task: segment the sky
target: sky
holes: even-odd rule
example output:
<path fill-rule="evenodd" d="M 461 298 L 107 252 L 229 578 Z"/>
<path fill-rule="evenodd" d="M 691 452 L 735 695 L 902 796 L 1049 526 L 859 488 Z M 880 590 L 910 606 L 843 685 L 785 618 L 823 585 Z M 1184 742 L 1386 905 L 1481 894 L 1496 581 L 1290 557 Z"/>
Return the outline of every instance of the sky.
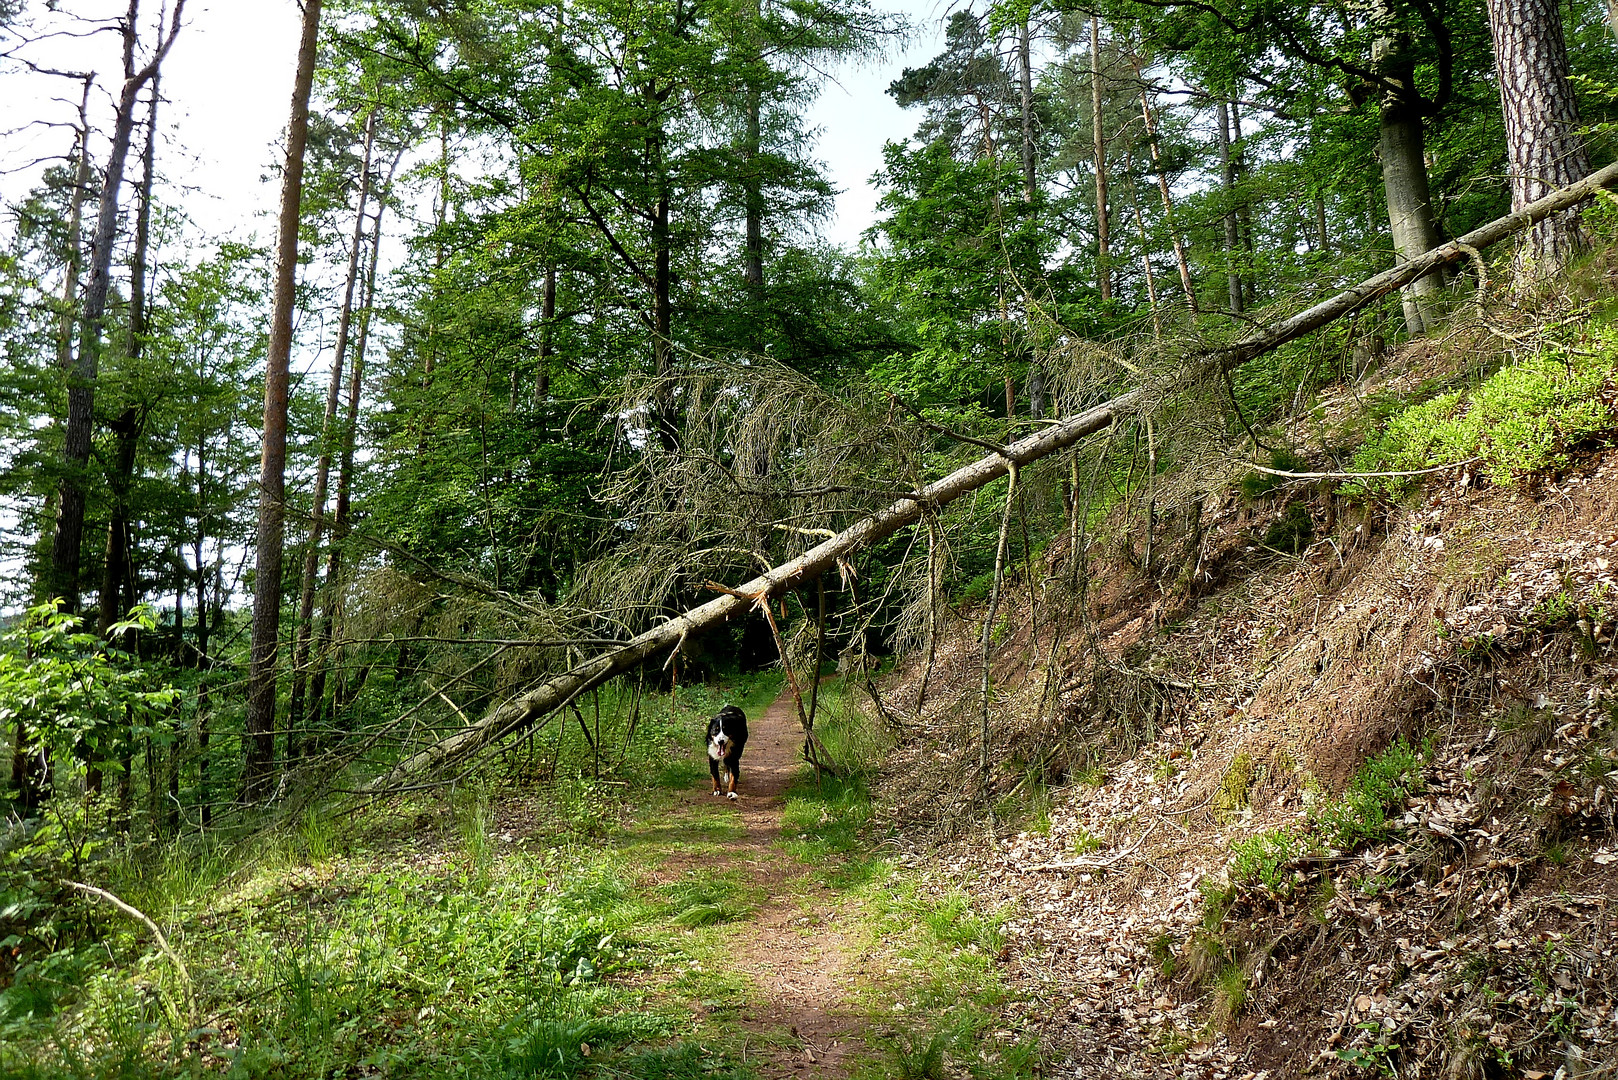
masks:
<path fill-rule="evenodd" d="M 278 195 L 275 184 L 265 181 L 288 110 L 301 13 L 294 0 L 189 0 L 183 29 L 163 67 L 164 107 L 159 121 L 169 131 L 160 168 L 181 191 L 168 193 L 170 202 L 179 197 L 192 219 L 207 234 L 267 237 L 271 231 L 265 215 L 273 211 Z M 838 195 L 836 215 L 822 227 L 831 241 L 852 247 L 872 222 L 878 193 L 867 182 L 881 164 L 882 144 L 908 136 L 918 117 L 902 112 L 883 91 L 905 67 L 923 64 L 939 51 L 947 0 L 874 0 L 876 8 L 905 15 L 917 29 L 907 42 L 875 60 L 838 66 L 808 115 L 811 128 L 819 129 L 815 157 L 826 165 Z M 0 196 L 10 203 L 38 180 L 44 158 L 64 156 L 72 141 L 67 127 L 42 125 L 41 118 L 70 123 L 75 107 L 62 99 L 77 94 L 67 81 L 31 75 L 0 67 Z M 111 85 L 119 63 L 117 37 L 105 32 L 92 37 L 41 43 L 24 51 L 36 63 L 101 73 L 103 86 Z M 123 12 L 125 0 L 68 0 L 60 6 L 76 13 L 105 16 Z M 91 100 L 104 130 L 112 102 L 104 89 Z"/>

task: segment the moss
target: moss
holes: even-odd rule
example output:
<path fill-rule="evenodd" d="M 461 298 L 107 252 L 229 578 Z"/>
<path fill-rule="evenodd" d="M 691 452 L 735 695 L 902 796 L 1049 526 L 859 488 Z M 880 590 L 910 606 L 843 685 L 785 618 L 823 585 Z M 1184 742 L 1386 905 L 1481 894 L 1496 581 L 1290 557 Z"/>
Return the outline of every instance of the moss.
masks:
<path fill-rule="evenodd" d="M 1243 752 L 1235 756 L 1226 772 L 1219 788 L 1214 794 L 1213 806 L 1217 815 L 1223 820 L 1227 820 L 1238 811 L 1248 806 L 1248 793 L 1257 775 L 1257 768 L 1250 754 Z"/>

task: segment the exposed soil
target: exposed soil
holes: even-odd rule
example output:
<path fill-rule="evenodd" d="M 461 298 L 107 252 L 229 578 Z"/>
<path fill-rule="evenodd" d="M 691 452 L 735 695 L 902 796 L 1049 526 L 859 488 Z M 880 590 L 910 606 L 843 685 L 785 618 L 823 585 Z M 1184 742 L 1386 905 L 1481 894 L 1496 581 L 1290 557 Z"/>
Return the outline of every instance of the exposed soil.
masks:
<path fill-rule="evenodd" d="M 725 869 L 744 871 L 743 883 L 764 893 L 765 901 L 748 921 L 736 924 L 731 961 L 755 986 L 755 1004 L 741 1015 L 741 1026 L 767 1039 L 758 1049 L 748 1048 L 746 1058 L 769 1080 L 844 1077 L 855 1054 L 864 1047 L 859 1038 L 863 1025 L 844 991 L 851 979 L 852 949 L 831 891 L 810 878 L 809 869 L 780 848 L 785 794 L 801 767 L 799 727 L 791 694 L 786 692 L 750 722 L 736 802 L 710 795 L 707 785 L 684 794 L 676 814 L 733 814 L 747 830 L 732 846 Z M 690 863 L 669 862 L 664 869 L 690 870 Z M 789 1033 L 791 1042 L 780 1044 L 780 1033 Z"/>
<path fill-rule="evenodd" d="M 1056 790 L 1036 827 L 1015 835 L 968 834 L 934 853 L 983 907 L 1007 915 L 1003 970 L 1022 998 L 1007 1007 L 1009 1025 L 1038 1035 L 1061 1075 L 1173 1078 L 1332 1076 L 1567 1076 L 1618 1073 L 1618 977 L 1612 949 L 1618 858 L 1612 793 L 1618 770 L 1618 637 L 1612 624 L 1618 585 L 1618 451 L 1594 449 L 1515 488 L 1492 488 L 1460 469 L 1395 506 L 1348 511 L 1307 490 L 1209 508 L 1198 534 L 1209 575 L 1167 615 L 1158 587 L 1123 565 L 1100 566 L 1089 612 L 1095 637 L 1052 651 L 1047 641 L 1062 612 L 1015 598 L 1000 609 L 1009 626 L 995 658 L 995 727 L 1019 770 L 1044 759 L 1048 777 L 1077 762 L 1067 740 L 1105 748 L 1084 782 Z M 1342 790 L 1362 761 L 1399 737 L 1429 742 L 1420 791 L 1393 809 L 1388 837 L 1347 852 L 1291 859 L 1277 887 L 1231 879 L 1233 845 L 1272 829 L 1306 830 L 1310 807 Z M 918 737 L 895 754 L 878 802 L 902 824 L 943 818 L 941 792 L 975 767 L 976 694 L 950 689 L 976 686 L 977 627 L 966 624 L 940 643 L 927 710 L 903 717 Z M 1292 502 L 1311 513 L 1317 540 L 1293 558 L 1281 557 L 1253 541 Z M 1062 671 L 1058 724 L 1040 720 L 1044 655 L 1084 656 L 1093 645 L 1106 662 Z M 892 710 L 913 706 L 918 672 L 905 669 L 884 688 Z M 1203 887 L 1233 897 L 1210 917 Z M 1099 709 L 1114 733 L 1111 748 L 1091 716 Z M 1019 772 L 1008 771 L 996 793 L 1018 790 Z"/>

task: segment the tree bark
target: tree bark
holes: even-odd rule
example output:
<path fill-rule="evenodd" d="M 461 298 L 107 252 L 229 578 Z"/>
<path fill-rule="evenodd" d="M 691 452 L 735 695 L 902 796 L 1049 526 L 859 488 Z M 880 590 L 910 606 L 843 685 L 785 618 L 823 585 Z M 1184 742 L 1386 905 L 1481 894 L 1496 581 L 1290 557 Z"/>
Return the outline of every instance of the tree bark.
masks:
<path fill-rule="evenodd" d="M 1242 284 L 1238 268 L 1238 253 L 1241 247 L 1235 204 L 1236 175 L 1231 143 L 1229 105 L 1221 98 L 1217 105 L 1216 115 L 1223 187 L 1226 205 L 1222 220 L 1227 264 L 1226 270 L 1228 303 L 1232 312 L 1240 314 L 1244 309 Z"/>
<path fill-rule="evenodd" d="M 1377 0 L 1372 20 L 1382 23 L 1383 33 L 1372 43 L 1373 64 L 1385 83 L 1379 102 L 1380 158 L 1391 232 L 1397 261 L 1408 261 L 1440 244 L 1440 237 L 1433 211 L 1425 156 L 1422 100 L 1415 85 L 1408 35 L 1395 27 L 1387 0 Z M 1444 276 L 1440 274 L 1415 280 L 1401 295 L 1407 331 L 1414 337 L 1436 327 L 1438 314 L 1434 302 L 1445 286 Z"/>
<path fill-rule="evenodd" d="M 69 376 L 67 422 L 65 428 L 62 478 L 59 485 L 57 518 L 52 543 L 49 582 L 51 594 L 63 598 L 67 610 L 76 612 L 80 605 L 80 574 L 87 489 L 87 468 L 94 425 L 94 403 L 105 311 L 109 293 L 113 245 L 118 230 L 118 200 L 134 125 L 134 110 L 141 90 L 158 70 L 177 33 L 186 0 L 177 0 L 168 32 L 161 31 L 152 58 L 138 70 L 134 64 L 138 35 L 139 0 L 131 0 L 120 28 L 123 39 L 123 80 L 116 106 L 112 139 L 102 186 L 84 300 L 79 351 Z"/>
<path fill-rule="evenodd" d="M 356 216 L 352 236 L 321 433 L 321 449 L 317 460 L 311 512 L 303 563 L 292 667 L 292 681 L 286 730 L 286 758 L 290 762 L 296 759 L 298 733 L 303 723 L 320 545 L 325 526 L 326 501 L 332 457 L 331 447 L 348 346 L 370 188 L 377 106 L 371 107 L 366 120 Z"/>
<path fill-rule="evenodd" d="M 1579 134 L 1580 120 L 1568 76 L 1569 65 L 1559 6 L 1547 0 L 1488 0 L 1487 7 L 1504 116 L 1513 210 L 1517 210 L 1554 189 L 1573 183 L 1589 172 L 1589 155 Z M 1561 268 L 1585 243 L 1576 210 L 1546 218 L 1528 234 L 1519 259 L 1519 270 L 1536 279 Z"/>
<path fill-rule="evenodd" d="M 1091 14 L 1091 78 L 1092 128 L 1095 168 L 1097 239 L 1097 274 L 1100 299 L 1105 302 L 1112 298 L 1112 281 L 1109 263 L 1110 253 L 1106 144 L 1102 110 L 1100 26 L 1098 16 Z"/>
<path fill-rule="evenodd" d="M 304 0 L 303 24 L 287 136 L 287 150 L 280 204 L 277 250 L 265 385 L 263 433 L 250 662 L 245 730 L 244 798 L 255 801 L 269 795 L 274 771 L 277 671 L 284 540 L 284 502 L 290 355 L 292 343 L 304 155 L 322 0 Z"/>

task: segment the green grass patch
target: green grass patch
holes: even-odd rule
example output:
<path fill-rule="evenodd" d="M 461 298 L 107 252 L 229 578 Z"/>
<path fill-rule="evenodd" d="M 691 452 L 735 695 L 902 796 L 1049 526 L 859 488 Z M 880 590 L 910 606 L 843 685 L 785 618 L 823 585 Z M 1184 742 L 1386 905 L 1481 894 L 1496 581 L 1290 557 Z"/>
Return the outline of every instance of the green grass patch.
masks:
<path fill-rule="evenodd" d="M 678 882 L 658 888 L 656 894 L 665 899 L 663 911 L 673 924 L 688 928 L 694 928 L 735 921 L 749 916 L 756 909 L 756 898 L 740 884 L 737 872 L 698 871 L 688 874 Z"/>
<path fill-rule="evenodd" d="M 872 805 L 866 782 L 862 776 L 836 777 L 827 775 L 817 781 L 812 777 L 803 778 L 788 792 L 782 816 L 782 834 L 787 850 L 803 861 L 821 863 L 834 856 L 848 856 L 861 848 L 861 831 L 872 817 Z"/>

